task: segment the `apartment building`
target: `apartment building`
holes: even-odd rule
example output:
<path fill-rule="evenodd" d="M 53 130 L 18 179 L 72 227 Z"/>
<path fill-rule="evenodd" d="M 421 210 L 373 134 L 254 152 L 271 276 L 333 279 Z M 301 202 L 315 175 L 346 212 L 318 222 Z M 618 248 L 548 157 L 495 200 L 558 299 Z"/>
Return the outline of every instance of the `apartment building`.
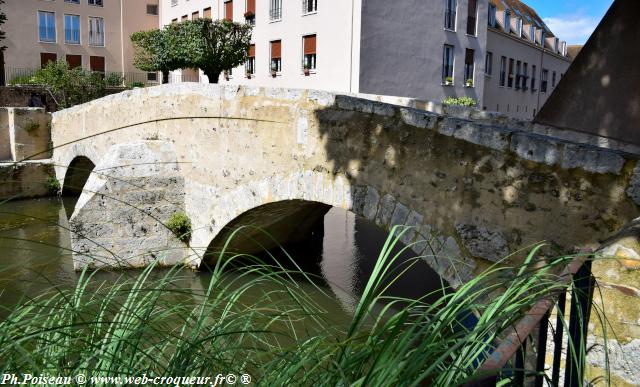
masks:
<path fill-rule="evenodd" d="M 3 6 L 3 10 L 7 16 L 7 20 L 3 27 L 6 32 L 6 40 L 2 43 L 8 47 L 4 54 L 5 72 L 11 81 L 10 77 L 42 66 L 52 60 L 66 60 L 70 66 L 101 72 L 141 72 L 133 67 L 133 48 L 129 38 L 135 31 L 159 28 L 159 0 L 9 0 Z M 153 78 L 157 74 L 151 73 L 148 77 Z"/>
<path fill-rule="evenodd" d="M 391 3 L 383 0 L 161 0 L 161 25 L 202 17 L 250 23 L 255 25 L 248 63 L 221 76 L 220 83 L 323 89 L 335 91 L 400 96 L 440 102 L 448 96 L 475 98 L 483 109 L 498 111 L 522 118 L 533 118 L 570 64 L 566 44 L 555 37 L 536 12 L 518 0 L 411 0 Z M 174 80 L 209 82 L 198 70 L 182 70 L 174 73 Z"/>
<path fill-rule="evenodd" d="M 484 95 L 481 105 L 485 110 L 498 111 L 518 118 L 531 119 L 537 114 L 570 66 L 571 58 L 568 53 L 567 44 L 554 35 L 534 10 L 517 0 L 490 0 L 488 7 L 488 26 L 485 62 Z"/>

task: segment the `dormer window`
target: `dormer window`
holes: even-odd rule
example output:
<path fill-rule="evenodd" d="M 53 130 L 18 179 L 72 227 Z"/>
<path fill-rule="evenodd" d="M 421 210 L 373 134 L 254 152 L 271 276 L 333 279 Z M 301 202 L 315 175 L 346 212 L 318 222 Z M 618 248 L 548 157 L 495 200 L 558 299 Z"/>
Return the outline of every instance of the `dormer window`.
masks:
<path fill-rule="evenodd" d="M 496 16 L 497 8 L 495 4 L 491 3 L 489 3 L 488 16 L 488 25 L 495 28 L 496 26 Z"/>
<path fill-rule="evenodd" d="M 556 37 L 554 40 L 554 52 L 557 53 L 559 52 L 559 39 Z"/>
<path fill-rule="evenodd" d="M 505 9 L 504 16 L 504 30 L 507 34 L 508 33 L 510 32 L 510 11 L 506 10 Z"/>
<path fill-rule="evenodd" d="M 535 26 L 530 26 L 530 30 L 529 35 L 530 40 L 535 43 L 535 40 L 536 30 Z"/>

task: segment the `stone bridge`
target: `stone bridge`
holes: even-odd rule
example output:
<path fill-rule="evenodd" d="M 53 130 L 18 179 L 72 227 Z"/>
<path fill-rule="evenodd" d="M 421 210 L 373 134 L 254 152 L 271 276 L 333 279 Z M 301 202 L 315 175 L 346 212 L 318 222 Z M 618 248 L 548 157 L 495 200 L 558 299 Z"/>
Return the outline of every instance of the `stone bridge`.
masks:
<path fill-rule="evenodd" d="M 373 221 L 388 231 L 393 225 L 411 225 L 401 240 L 426 259 L 440 275 L 455 285 L 467 280 L 487 264 L 512 254 L 514 260 L 530 245 L 545 240 L 560 253 L 596 245 L 640 214 L 640 167 L 635 156 L 531 133 L 531 124 L 514 121 L 491 113 L 466 111 L 446 116 L 357 96 L 339 95 L 319 91 L 191 84 L 177 84 L 128 91 L 55 113 L 52 121 L 53 161 L 65 194 L 80 196 L 69 212 L 75 266 L 143 266 L 156 257 L 168 265 L 184 262 L 195 269 L 221 246 L 237 224 L 252 224 L 266 229 L 282 242 L 300 237 L 331 206 L 343 208 Z M 174 213 L 184 213 L 191 219 L 193 231 L 187 244 L 181 241 L 164 225 Z M 266 243 L 257 232 L 246 232 L 244 238 Z M 238 241 L 233 247 L 250 249 Z"/>

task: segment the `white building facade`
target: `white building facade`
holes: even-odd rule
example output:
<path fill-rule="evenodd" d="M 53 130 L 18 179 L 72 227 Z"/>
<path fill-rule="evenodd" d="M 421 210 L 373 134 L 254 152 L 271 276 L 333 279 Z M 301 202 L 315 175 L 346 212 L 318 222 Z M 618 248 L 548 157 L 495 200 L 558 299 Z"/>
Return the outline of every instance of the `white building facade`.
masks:
<path fill-rule="evenodd" d="M 440 102 L 449 97 L 472 97 L 482 109 L 498 111 L 522 118 L 532 118 L 552 91 L 552 73 L 556 74 L 555 84 L 570 65 L 564 45 L 556 39 L 532 9 L 517 0 L 406 0 L 399 2 L 377 0 L 160 0 L 160 25 L 203 17 L 254 24 L 249 62 L 221 76 L 219 83 L 317 89 L 341 92 L 398 96 Z M 196 70 L 173 71 L 172 81 L 208 82 L 207 76 Z M 524 83 L 531 85 L 535 64 L 536 82 L 542 82 L 543 72 L 548 77 L 546 93 L 541 88 L 522 90 Z M 506 66 L 513 60 L 513 74 L 507 71 L 505 85 L 500 82 L 501 57 L 506 57 Z M 523 30 L 531 31 L 531 25 L 543 39 L 544 45 L 529 42 Z M 505 13 L 509 15 L 510 29 L 504 28 Z M 519 63 L 521 73 L 514 74 Z M 524 75 L 524 62 L 528 70 Z M 514 84 L 517 75 L 518 87 Z"/>

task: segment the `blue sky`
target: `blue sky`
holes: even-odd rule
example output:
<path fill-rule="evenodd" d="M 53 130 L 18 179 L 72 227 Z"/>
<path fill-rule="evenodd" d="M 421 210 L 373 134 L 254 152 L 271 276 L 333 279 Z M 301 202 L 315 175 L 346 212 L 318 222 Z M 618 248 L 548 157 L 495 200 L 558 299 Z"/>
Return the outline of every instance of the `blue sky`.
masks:
<path fill-rule="evenodd" d="M 525 3 L 537 11 L 551 30 L 562 40 L 566 40 L 570 44 L 584 44 L 606 12 L 613 2 L 613 0 L 521 0 Z"/>

